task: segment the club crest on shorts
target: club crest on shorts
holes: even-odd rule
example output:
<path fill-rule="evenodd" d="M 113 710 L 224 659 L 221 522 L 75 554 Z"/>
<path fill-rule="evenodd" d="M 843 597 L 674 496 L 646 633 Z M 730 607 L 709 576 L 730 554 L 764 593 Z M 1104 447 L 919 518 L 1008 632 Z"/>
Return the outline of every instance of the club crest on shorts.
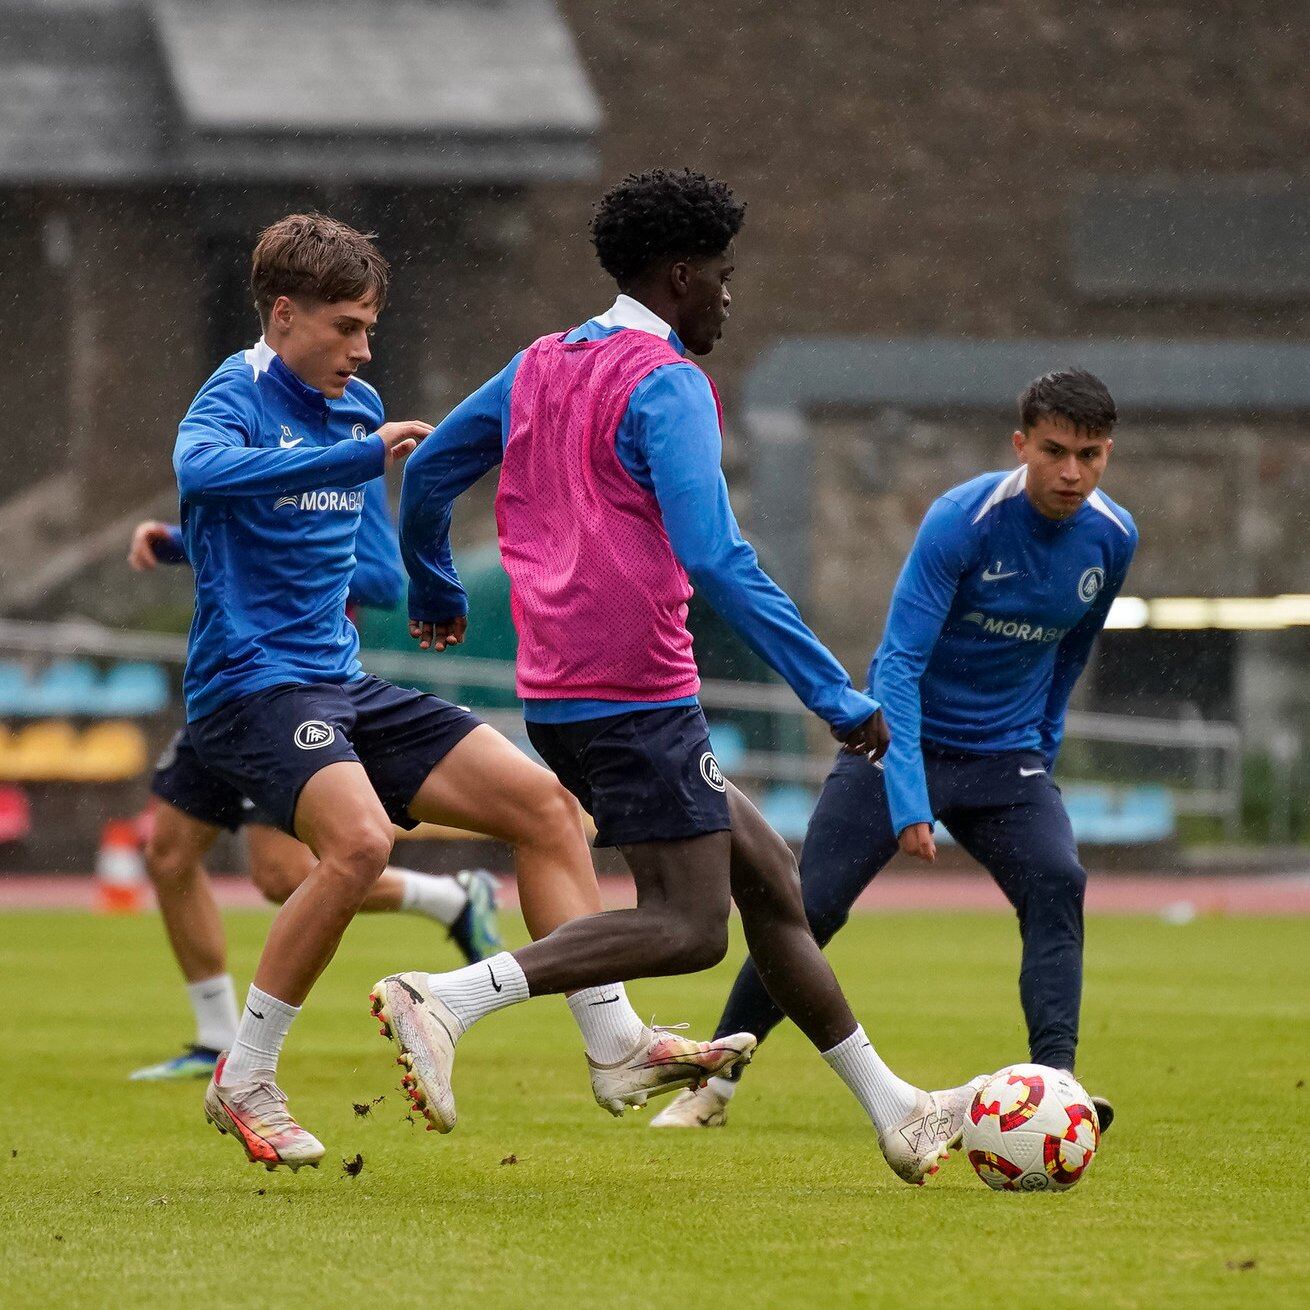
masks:
<path fill-rule="evenodd" d="M 700 772 L 705 782 L 716 791 L 725 792 L 725 781 L 717 761 L 712 753 L 708 751 L 702 755 L 699 764 Z"/>
<path fill-rule="evenodd" d="M 1098 566 L 1085 569 L 1079 580 L 1077 589 L 1079 598 L 1085 602 L 1090 603 L 1098 596 L 1104 585 L 1105 579 L 1104 570 Z"/>
<path fill-rule="evenodd" d="M 305 751 L 324 747 L 332 742 L 336 736 L 334 727 L 322 721 L 311 720 L 303 723 L 295 730 L 294 739 L 296 746 Z"/>

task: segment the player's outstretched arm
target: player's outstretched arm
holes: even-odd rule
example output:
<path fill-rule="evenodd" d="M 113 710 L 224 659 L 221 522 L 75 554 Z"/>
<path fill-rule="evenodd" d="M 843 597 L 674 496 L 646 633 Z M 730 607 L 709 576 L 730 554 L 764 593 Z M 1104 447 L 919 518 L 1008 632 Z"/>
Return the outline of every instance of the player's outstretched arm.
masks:
<path fill-rule="evenodd" d="M 883 637 L 870 672 L 871 689 L 883 704 L 893 733 L 885 767 L 888 799 L 894 828 L 906 853 L 931 861 L 936 856 L 932 833 L 933 816 L 929 799 L 921 745 L 922 707 L 919 683 L 952 604 L 972 547 L 964 515 L 951 501 L 938 500 L 925 517 L 894 590 Z"/>
<path fill-rule="evenodd" d="M 350 488 L 380 476 L 389 462 L 408 453 L 430 428 L 417 421 L 387 424 L 362 440 L 345 440 L 326 447 L 255 447 L 247 444 L 257 425 L 253 394 L 247 394 L 243 382 L 232 375 L 220 374 L 203 388 L 182 420 L 174 452 L 174 467 L 182 497 L 196 502 L 264 494 L 288 494 L 325 487 Z"/>
<path fill-rule="evenodd" d="M 790 685 L 806 706 L 824 720 L 840 739 L 866 754 L 879 749 L 878 703 L 854 688 L 845 670 L 805 624 L 793 602 L 760 566 L 755 552 L 742 537 L 730 503 L 721 468 L 722 447 L 717 408 L 707 379 L 697 368 L 678 365 L 657 370 L 635 390 L 629 409 L 636 408 L 644 455 L 673 551 L 700 591 L 731 627 Z M 874 744 L 863 750 L 866 739 Z"/>
<path fill-rule="evenodd" d="M 503 458 L 503 422 L 516 361 L 458 405 L 436 428 L 406 465 L 400 504 L 400 552 L 409 580 L 410 632 L 423 649 L 441 650 L 462 640 L 466 626 L 467 598 L 455 568 L 449 538 L 454 501 Z"/>

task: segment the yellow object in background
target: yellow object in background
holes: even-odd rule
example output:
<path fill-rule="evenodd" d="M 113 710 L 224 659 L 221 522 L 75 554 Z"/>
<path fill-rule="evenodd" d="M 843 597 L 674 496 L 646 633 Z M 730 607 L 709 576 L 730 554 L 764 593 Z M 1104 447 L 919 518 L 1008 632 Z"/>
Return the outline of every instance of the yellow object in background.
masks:
<path fill-rule="evenodd" d="M 63 720 L 42 720 L 14 732 L 0 727 L 0 782 L 116 782 L 140 776 L 148 766 L 149 754 L 145 738 L 138 726 L 126 721 L 112 721 L 96 725 L 79 734 L 73 725 Z"/>
<path fill-rule="evenodd" d="M 140 775 L 148 764 L 148 750 L 144 736 L 139 728 L 127 721 L 110 721 L 90 727 L 82 734 L 76 758 L 70 762 L 68 777 L 80 781 L 103 782 L 126 780 Z"/>

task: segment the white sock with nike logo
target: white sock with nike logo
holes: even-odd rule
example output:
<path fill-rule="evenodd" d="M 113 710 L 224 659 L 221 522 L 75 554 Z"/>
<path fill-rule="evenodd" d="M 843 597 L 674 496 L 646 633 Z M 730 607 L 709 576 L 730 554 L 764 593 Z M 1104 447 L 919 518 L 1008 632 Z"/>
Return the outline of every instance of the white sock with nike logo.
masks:
<path fill-rule="evenodd" d="M 580 990 L 566 997 L 569 1007 L 582 1034 L 587 1055 L 596 1064 L 611 1065 L 623 1060 L 633 1052 L 645 1031 L 645 1025 L 632 1008 L 622 983 Z"/>
<path fill-rule="evenodd" d="M 215 1051 L 221 1051 L 231 1046 L 235 1041 L 238 1024 L 234 981 L 227 973 L 189 984 L 186 988 L 196 1022 L 196 1045 Z"/>
<path fill-rule="evenodd" d="M 429 975 L 429 987 L 448 1007 L 466 1030 L 480 1019 L 493 1012 L 530 998 L 528 985 L 523 971 L 510 952 L 502 952 L 490 958 L 454 971 Z"/>
<path fill-rule="evenodd" d="M 880 1132 L 884 1132 L 902 1119 L 914 1109 L 919 1095 L 918 1089 L 896 1076 L 877 1054 L 861 1026 L 857 1026 L 853 1033 L 836 1046 L 822 1053 L 823 1058 L 845 1082 Z"/>
<path fill-rule="evenodd" d="M 275 1081 L 278 1058 L 291 1024 L 300 1010 L 251 985 L 237 1030 L 237 1035 L 224 1065 L 220 1086 L 231 1087 L 261 1081 Z"/>

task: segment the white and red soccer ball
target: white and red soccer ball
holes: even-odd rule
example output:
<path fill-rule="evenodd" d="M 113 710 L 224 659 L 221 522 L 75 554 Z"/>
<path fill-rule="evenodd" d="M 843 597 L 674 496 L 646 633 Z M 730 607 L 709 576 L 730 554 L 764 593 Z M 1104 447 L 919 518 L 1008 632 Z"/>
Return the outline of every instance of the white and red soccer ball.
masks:
<path fill-rule="evenodd" d="M 999 1071 L 975 1094 L 965 1118 L 962 1148 L 981 1180 L 996 1191 L 1064 1191 L 1074 1186 L 1086 1172 L 1100 1143 L 1100 1126 L 1090 1098 L 1078 1082 L 1067 1072 L 1040 1065 L 1018 1064 Z"/>

